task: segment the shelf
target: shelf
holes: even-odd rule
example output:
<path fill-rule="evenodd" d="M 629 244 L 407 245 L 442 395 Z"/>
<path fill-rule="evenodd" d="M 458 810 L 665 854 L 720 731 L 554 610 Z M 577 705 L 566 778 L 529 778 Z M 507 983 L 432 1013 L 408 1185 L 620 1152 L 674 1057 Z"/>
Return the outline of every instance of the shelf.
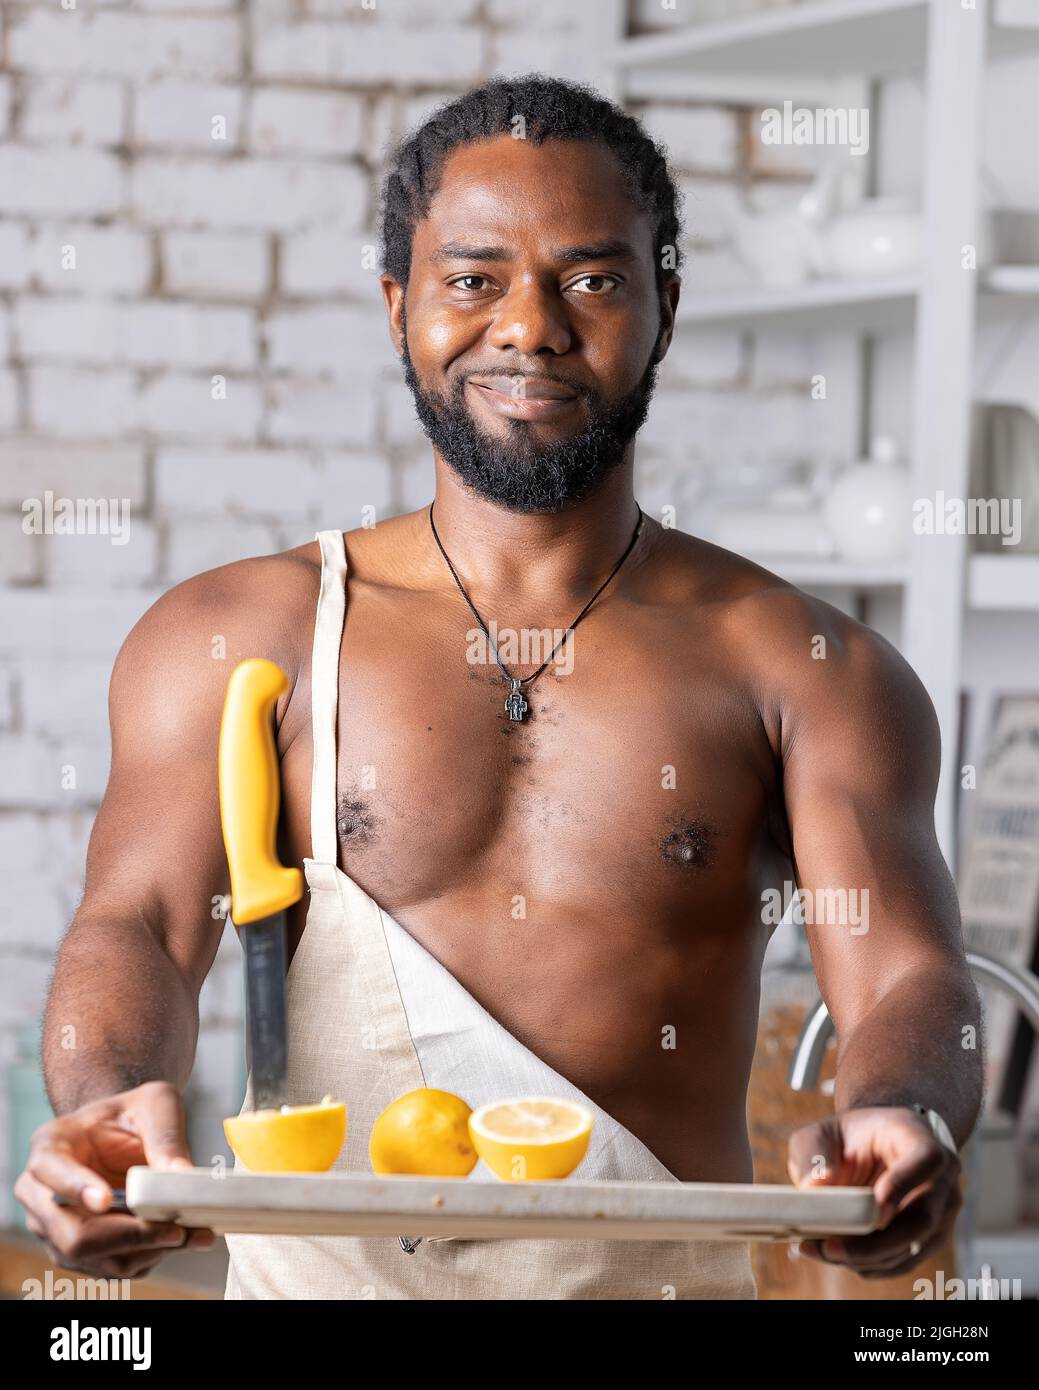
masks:
<path fill-rule="evenodd" d="M 973 610 L 1039 612 L 1039 555 L 1023 555 L 975 554 L 968 558 L 968 606 Z"/>
<path fill-rule="evenodd" d="M 634 37 L 617 45 L 610 56 L 617 67 L 627 71 L 647 68 L 674 69 L 709 79 L 719 73 L 760 77 L 772 84 L 777 76 L 802 76 L 816 84 L 820 72 L 836 77 L 882 77 L 922 72 L 926 62 L 928 0 L 807 0 L 788 8 Z M 987 46 L 992 57 L 1021 52 L 1024 45 L 1039 44 L 1039 32 L 1031 15 L 1026 18 L 1020 0 L 997 0 L 997 11 L 1005 14 L 1008 27 L 993 22 Z"/>
<path fill-rule="evenodd" d="M 791 583 L 800 586 L 847 588 L 865 590 L 898 588 L 905 583 L 906 572 L 904 563 L 896 561 L 871 563 L 832 559 L 805 557 L 771 556 L 746 553 L 745 557 Z"/>
<path fill-rule="evenodd" d="M 1039 555 L 1021 555 L 975 554 L 968 558 L 968 606 L 974 611 L 1019 611 L 1039 613 Z M 907 568 L 905 562 L 893 561 L 872 564 L 835 559 L 775 556 L 742 552 L 748 559 L 793 584 L 800 586 L 846 588 L 858 590 L 898 589 L 907 582 Z"/>
<path fill-rule="evenodd" d="M 1006 265 L 995 267 L 983 274 L 982 288 L 986 295 L 992 296 L 1029 298 L 1039 296 L 1039 266 L 1033 265 L 1010 266 Z"/>
<path fill-rule="evenodd" d="M 912 326 L 919 288 L 916 272 L 892 277 L 809 281 L 788 287 L 752 286 L 719 294 L 699 294 L 695 286 L 688 288 L 679 314 L 683 326 L 725 328 L 743 330 L 787 328 L 796 332 L 831 331 L 886 332 Z M 1039 297 L 1039 267 L 1001 267 L 982 272 L 979 288 L 979 308 L 983 313 L 1017 307 L 1032 308 L 1031 301 Z"/>
<path fill-rule="evenodd" d="M 857 280 L 813 280 L 788 287 L 753 286 L 723 294 L 698 294 L 695 286 L 687 290 L 680 312 L 681 324 L 700 327 L 714 326 L 742 329 L 787 327 L 801 331 L 832 329 L 887 330 L 910 325 L 914 316 L 919 280 L 915 274 Z"/>

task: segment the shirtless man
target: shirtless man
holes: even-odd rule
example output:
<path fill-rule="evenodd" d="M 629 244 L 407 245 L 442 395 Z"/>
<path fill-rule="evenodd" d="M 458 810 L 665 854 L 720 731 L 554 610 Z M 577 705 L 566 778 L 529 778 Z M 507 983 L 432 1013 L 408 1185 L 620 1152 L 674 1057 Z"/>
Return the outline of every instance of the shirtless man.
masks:
<path fill-rule="evenodd" d="M 752 1181 L 745 1107 L 768 922 L 763 895 L 791 880 L 807 894 L 868 890 L 868 931 L 829 920 L 808 929 L 815 970 L 840 1038 L 834 1117 L 790 1137 L 792 1180 L 874 1185 L 885 1227 L 825 1252 L 868 1277 L 907 1271 L 948 1238 L 959 1202 L 957 1160 L 935 1111 L 962 1147 L 980 1109 L 980 1056 L 961 1047 L 962 1029 L 979 1023 L 977 995 L 965 967 L 954 887 L 935 840 L 932 812 L 940 759 L 936 718 L 919 680 L 883 638 L 755 565 L 648 517 L 619 571 L 572 635 L 572 671 L 557 662 L 521 689 L 530 710 L 510 719 L 499 666 L 467 660 L 476 627 L 423 510 L 345 535 L 348 595 L 339 679 L 337 863 L 509 1032 L 616 1119 L 680 1180 Z M 435 526 L 444 550 L 483 621 L 516 631 L 565 630 L 623 556 L 636 530 L 632 442 L 672 335 L 679 294 L 676 192 L 660 152 L 630 117 L 566 84 L 532 78 L 472 92 L 404 144 L 386 185 L 384 291 L 391 333 L 436 458 Z M 120 652 L 111 684 L 112 772 L 90 843 L 85 896 L 61 949 L 45 1021 L 45 1067 L 57 1119 L 39 1129 L 16 1192 L 56 1262 L 108 1276 L 140 1275 L 185 1233 L 106 1210 L 127 1164 L 188 1162 L 179 1097 L 194 1062 L 200 989 L 218 946 L 209 904 L 229 890 L 217 808 L 216 741 L 227 676 L 235 660 L 266 655 L 290 675 L 275 712 L 283 791 L 280 840 L 283 862 L 300 864 L 311 850 L 311 646 L 322 561 L 317 544 L 224 566 L 173 588 L 140 620 Z M 290 921 L 290 953 L 304 937 L 306 898 Z M 512 678 L 532 675 L 541 656 L 505 663 Z M 210 659 L 215 633 L 226 636 L 227 662 Z M 76 1026 L 77 1050 L 62 1050 L 60 1028 Z M 53 1192 L 78 1199 L 81 1208 L 56 1207 Z M 521 923 L 509 909 L 519 893 L 527 910 Z"/>

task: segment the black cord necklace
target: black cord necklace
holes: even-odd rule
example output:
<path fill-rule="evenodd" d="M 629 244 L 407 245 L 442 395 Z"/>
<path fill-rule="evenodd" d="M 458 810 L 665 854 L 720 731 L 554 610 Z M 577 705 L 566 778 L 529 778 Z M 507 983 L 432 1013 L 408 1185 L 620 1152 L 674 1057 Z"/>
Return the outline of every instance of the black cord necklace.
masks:
<path fill-rule="evenodd" d="M 638 541 L 644 521 L 644 515 L 636 502 L 638 517 L 634 531 L 625 551 L 607 578 L 569 626 L 545 662 L 530 677 L 518 678 L 511 675 L 502 661 L 490 632 L 468 595 L 439 537 L 433 519 L 433 502 L 428 510 L 432 534 L 461 594 L 487 639 L 503 677 L 511 687 L 505 701 L 505 708 L 510 721 L 522 722 L 529 708 L 521 687 L 530 685 L 545 671 L 567 639 L 620 569 Z"/>

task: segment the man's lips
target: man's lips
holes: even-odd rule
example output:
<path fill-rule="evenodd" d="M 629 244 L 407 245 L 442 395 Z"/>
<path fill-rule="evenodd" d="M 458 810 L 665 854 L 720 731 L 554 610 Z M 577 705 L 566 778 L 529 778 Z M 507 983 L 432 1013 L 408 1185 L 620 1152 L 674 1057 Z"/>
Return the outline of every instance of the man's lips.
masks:
<path fill-rule="evenodd" d="M 578 399 L 577 391 L 551 379 L 532 376 L 499 376 L 469 377 L 466 382 L 475 399 L 499 415 L 514 419 L 535 421 L 555 418 L 570 410 Z"/>
<path fill-rule="evenodd" d="M 578 394 L 574 389 L 550 378 L 517 374 L 513 376 L 505 375 L 469 377 L 468 381 L 474 385 L 519 399 L 550 399 L 555 400 L 572 399 Z"/>

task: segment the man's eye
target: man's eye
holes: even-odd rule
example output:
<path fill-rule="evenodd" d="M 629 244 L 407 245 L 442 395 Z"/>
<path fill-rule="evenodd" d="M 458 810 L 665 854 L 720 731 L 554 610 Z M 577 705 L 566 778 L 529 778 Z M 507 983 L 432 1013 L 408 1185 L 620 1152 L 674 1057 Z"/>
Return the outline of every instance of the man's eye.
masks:
<path fill-rule="evenodd" d="M 454 287 L 461 288 L 473 292 L 477 292 L 486 286 L 487 280 L 485 276 L 474 274 L 470 274 L 458 278 L 449 283 Z"/>
<path fill-rule="evenodd" d="M 590 274 L 581 277 L 569 287 L 577 290 L 581 285 L 585 287 L 581 292 L 599 297 L 603 297 L 616 287 L 617 282 L 614 278 L 603 274 Z"/>

